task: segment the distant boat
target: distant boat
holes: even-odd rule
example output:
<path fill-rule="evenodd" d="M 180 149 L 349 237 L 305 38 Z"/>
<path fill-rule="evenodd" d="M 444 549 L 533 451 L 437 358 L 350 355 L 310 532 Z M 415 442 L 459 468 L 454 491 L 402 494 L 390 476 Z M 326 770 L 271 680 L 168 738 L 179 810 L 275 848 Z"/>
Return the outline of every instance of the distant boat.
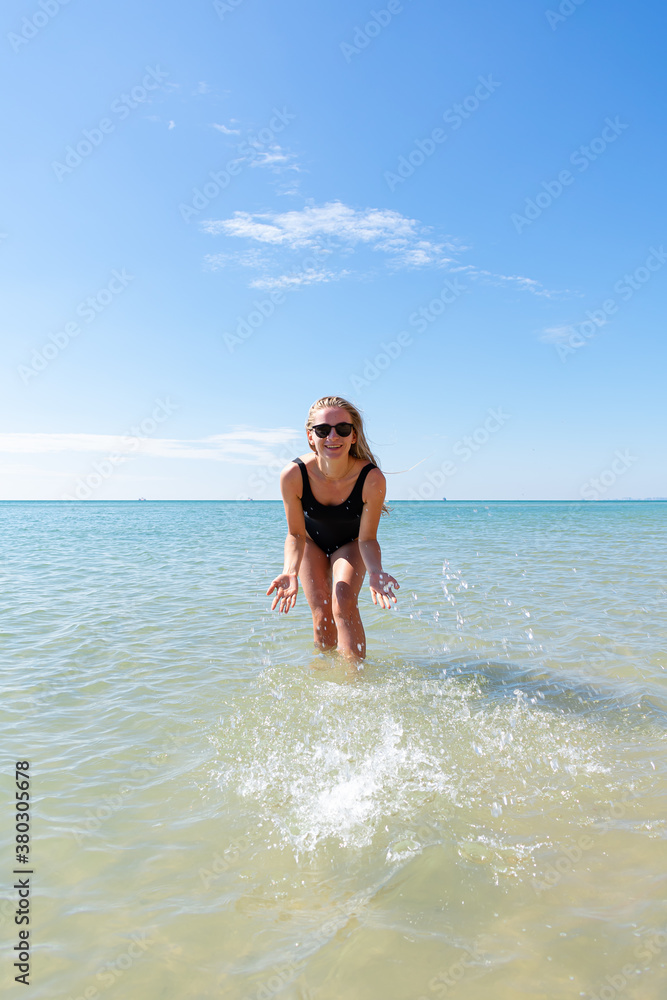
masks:
<path fill-rule="evenodd" d="M 443 497 L 442 500 L 445 501 L 448 499 L 445 497 Z"/>
<path fill-rule="evenodd" d="M 141 497 L 137 499 L 140 501 L 145 501 L 148 499 L 144 497 Z"/>

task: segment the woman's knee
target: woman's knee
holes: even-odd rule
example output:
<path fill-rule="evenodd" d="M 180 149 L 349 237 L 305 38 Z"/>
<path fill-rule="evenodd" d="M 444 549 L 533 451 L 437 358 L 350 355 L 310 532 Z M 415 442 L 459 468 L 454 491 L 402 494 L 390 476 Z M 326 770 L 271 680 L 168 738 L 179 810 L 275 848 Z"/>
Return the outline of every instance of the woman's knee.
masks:
<path fill-rule="evenodd" d="M 348 618 L 357 612 L 357 606 L 358 596 L 356 592 L 349 584 L 339 581 L 334 587 L 332 603 L 334 617 L 343 619 Z"/>
<path fill-rule="evenodd" d="M 317 612 L 313 612 L 312 617 L 315 630 L 323 633 L 331 631 L 335 632 L 335 619 L 334 615 L 331 611 L 328 613 L 319 611 Z"/>
<path fill-rule="evenodd" d="M 311 605 L 311 609 L 313 620 L 317 627 L 323 627 L 333 622 L 332 598 L 330 593 L 322 593 L 314 596 Z"/>

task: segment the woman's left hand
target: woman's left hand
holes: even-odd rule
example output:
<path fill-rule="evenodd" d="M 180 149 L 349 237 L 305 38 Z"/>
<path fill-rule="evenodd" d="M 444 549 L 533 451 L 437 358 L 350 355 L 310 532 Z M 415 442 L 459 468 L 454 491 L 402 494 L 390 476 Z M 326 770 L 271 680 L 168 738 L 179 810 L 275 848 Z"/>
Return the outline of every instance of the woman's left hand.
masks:
<path fill-rule="evenodd" d="M 391 608 L 391 602 L 397 603 L 397 598 L 392 591 L 392 587 L 400 589 L 398 582 L 390 575 L 383 572 L 369 574 L 369 586 L 374 604 L 386 609 Z"/>

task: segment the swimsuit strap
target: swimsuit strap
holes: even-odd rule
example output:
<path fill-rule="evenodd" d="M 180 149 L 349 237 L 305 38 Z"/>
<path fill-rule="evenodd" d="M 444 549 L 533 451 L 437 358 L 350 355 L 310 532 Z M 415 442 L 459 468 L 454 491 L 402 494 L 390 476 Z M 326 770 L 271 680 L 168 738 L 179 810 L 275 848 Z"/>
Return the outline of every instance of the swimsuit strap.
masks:
<path fill-rule="evenodd" d="M 359 473 L 353 489 L 344 503 L 348 503 L 362 498 L 363 486 L 367 477 L 371 470 L 378 467 L 370 461 Z M 305 463 L 298 457 L 292 461 L 299 465 L 302 477 L 303 485 L 303 493 L 302 500 L 307 502 L 312 499 L 316 503 L 320 503 L 315 498 L 311 486 Z M 330 505 L 325 505 L 319 504 L 322 506 L 332 506 Z M 343 506 L 341 505 L 332 505 L 335 506 Z"/>
<path fill-rule="evenodd" d="M 371 462 L 363 467 L 358 476 L 353 489 L 348 498 L 348 502 L 357 500 L 362 501 L 363 486 L 367 477 L 371 470 L 378 467 Z"/>
<path fill-rule="evenodd" d="M 308 504 L 308 500 L 315 500 L 310 484 L 305 463 L 298 457 L 293 460 L 300 468 L 303 483 L 302 502 Z"/>

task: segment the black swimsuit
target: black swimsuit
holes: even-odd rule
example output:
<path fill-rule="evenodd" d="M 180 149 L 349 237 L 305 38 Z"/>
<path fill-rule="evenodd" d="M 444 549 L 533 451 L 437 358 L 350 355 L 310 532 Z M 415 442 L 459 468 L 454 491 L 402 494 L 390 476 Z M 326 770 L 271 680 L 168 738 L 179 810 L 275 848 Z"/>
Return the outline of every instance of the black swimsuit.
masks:
<path fill-rule="evenodd" d="M 358 538 L 363 506 L 362 492 L 364 483 L 369 472 L 378 467 L 371 462 L 363 467 L 348 498 L 342 504 L 332 505 L 325 505 L 316 500 L 312 491 L 306 466 L 300 458 L 292 460 L 300 466 L 303 483 L 302 503 L 306 528 L 311 539 L 329 556 L 341 546 Z"/>

